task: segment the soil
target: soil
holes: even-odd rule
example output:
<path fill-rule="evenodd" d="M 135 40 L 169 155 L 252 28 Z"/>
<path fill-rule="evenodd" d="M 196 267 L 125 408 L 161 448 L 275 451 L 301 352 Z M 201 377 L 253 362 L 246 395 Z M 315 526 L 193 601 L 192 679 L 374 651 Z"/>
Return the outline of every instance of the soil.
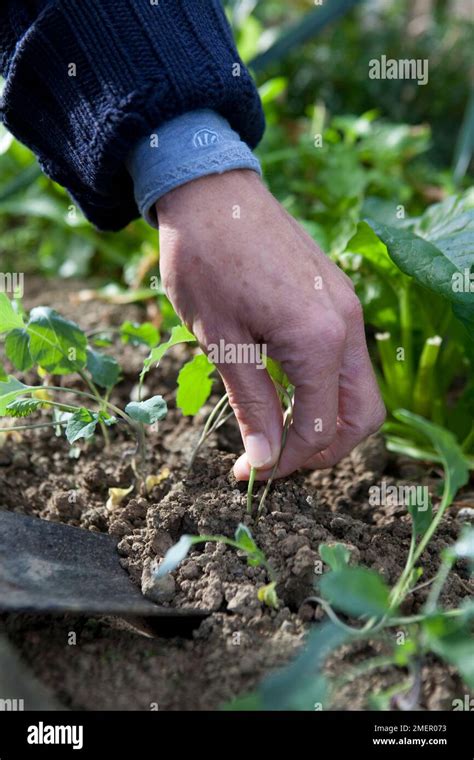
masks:
<path fill-rule="evenodd" d="M 241 448 L 237 426 L 230 420 L 200 452 L 192 469 L 187 466 L 211 404 L 195 419 L 181 417 L 174 404 L 177 371 L 190 349 L 178 346 L 147 379 L 148 394 L 163 393 L 170 407 L 168 417 L 148 434 L 149 472 L 164 476 L 149 494 L 134 492 L 112 511 L 106 508 L 109 487 L 129 487 L 134 480 L 130 461 L 135 446 L 124 430 L 113 431 L 110 451 L 104 451 L 101 437 L 72 450 L 49 429 L 0 435 L 0 507 L 97 531 L 107 531 L 117 537 L 121 562 L 144 592 L 162 605 L 204 609 L 210 613 L 190 639 L 144 636 L 122 619 L 2 615 L 0 623 L 31 670 L 64 707 L 85 710 L 197 710 L 216 709 L 234 697 L 252 690 L 268 672 L 287 662 L 301 647 L 306 633 L 325 616 L 320 607 L 309 602 L 320 567 L 319 544 L 343 542 L 351 550 L 351 560 L 379 571 L 391 585 L 401 573 L 410 542 L 410 524 L 403 505 L 370 506 L 368 496 L 370 485 L 413 483 L 428 485 L 436 505 L 441 470 L 388 454 L 381 437 L 371 437 L 332 470 L 297 475 L 274 484 L 259 520 L 246 515 L 246 490 L 232 478 L 232 464 Z M 257 590 L 269 581 L 264 569 L 248 567 L 244 556 L 221 544 L 208 543 L 194 547 L 173 576 L 159 586 L 151 580 L 150 569 L 184 533 L 233 535 L 239 522 L 245 522 L 277 575 L 278 610 L 267 607 L 257 598 Z M 88 329 L 118 325 L 125 319 L 143 320 L 143 307 L 94 302 L 85 308 L 78 298 L 82 285 L 76 282 L 46 282 L 29 278 L 24 306 L 50 305 Z M 452 700 L 470 693 L 452 669 L 431 657 L 424 665 L 419 706 L 425 709 L 452 709 Z M 441 550 L 457 538 L 474 496 L 467 488 L 459 497 L 424 556 L 424 580 L 428 580 L 437 569 Z M 337 708 L 362 710 L 374 694 L 400 681 L 400 672 L 388 668 L 356 680 L 339 693 Z M 147 349 L 121 345 L 116 353 L 123 369 L 123 381 L 114 394 L 114 402 L 125 405 L 132 394 Z M 371 655 L 389 651 L 389 642 L 368 642 L 344 648 L 328 664 L 329 673 L 339 675 Z M 458 605 L 474 591 L 467 567 L 458 562 L 441 599 L 448 606 Z M 402 612 L 415 613 L 427 596 L 424 588 L 408 597 Z M 220 396 L 217 382 L 211 402 Z"/>

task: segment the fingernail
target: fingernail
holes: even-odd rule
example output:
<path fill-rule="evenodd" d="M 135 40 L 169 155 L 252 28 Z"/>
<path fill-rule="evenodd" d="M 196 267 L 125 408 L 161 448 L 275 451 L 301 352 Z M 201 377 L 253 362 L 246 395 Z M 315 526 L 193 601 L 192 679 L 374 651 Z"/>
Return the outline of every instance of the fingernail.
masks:
<path fill-rule="evenodd" d="M 258 469 L 272 464 L 272 454 L 270 444 L 265 435 L 260 433 L 248 435 L 245 440 L 245 448 L 248 460 L 251 466 Z"/>

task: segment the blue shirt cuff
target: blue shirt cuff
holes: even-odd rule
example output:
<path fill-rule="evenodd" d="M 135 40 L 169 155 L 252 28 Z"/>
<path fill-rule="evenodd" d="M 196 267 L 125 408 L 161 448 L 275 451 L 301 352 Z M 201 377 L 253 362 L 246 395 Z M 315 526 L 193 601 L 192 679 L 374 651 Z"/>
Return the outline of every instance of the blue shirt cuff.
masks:
<path fill-rule="evenodd" d="M 230 126 L 227 120 L 212 110 L 203 109 L 186 113 L 165 123 L 151 134 L 141 139 L 130 152 L 126 162 L 127 168 L 133 179 L 135 199 L 140 212 L 150 225 L 157 228 L 158 222 L 154 204 L 162 196 L 173 189 L 190 181 L 210 174 L 221 173 L 235 169 L 252 169 L 261 175 L 260 164 L 248 146 Z"/>

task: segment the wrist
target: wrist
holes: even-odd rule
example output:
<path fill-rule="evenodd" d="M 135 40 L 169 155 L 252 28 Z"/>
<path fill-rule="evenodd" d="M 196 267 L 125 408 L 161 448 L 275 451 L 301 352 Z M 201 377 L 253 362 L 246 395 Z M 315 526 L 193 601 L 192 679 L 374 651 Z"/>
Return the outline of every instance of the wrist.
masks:
<path fill-rule="evenodd" d="M 246 169 L 261 174 L 260 164 L 248 146 L 230 126 L 226 119 L 214 111 L 204 109 L 188 112 L 165 123 L 152 134 L 141 139 L 131 152 L 127 160 L 127 165 L 134 183 L 135 199 L 140 212 L 152 226 L 157 226 L 155 207 L 156 201 L 176 188 L 187 184 L 201 177 L 225 173 L 238 169 Z"/>
<path fill-rule="evenodd" d="M 263 194 L 268 194 L 259 174 L 254 171 L 246 169 L 237 169 L 218 174 L 212 174 L 195 179 L 172 190 L 164 195 L 155 203 L 156 213 L 160 220 L 160 226 L 175 228 L 192 225 L 199 222 L 203 219 L 209 223 L 220 218 L 223 204 L 228 204 L 229 218 L 232 218 L 232 210 L 237 214 L 242 204 L 247 204 L 252 197 L 252 204 Z"/>

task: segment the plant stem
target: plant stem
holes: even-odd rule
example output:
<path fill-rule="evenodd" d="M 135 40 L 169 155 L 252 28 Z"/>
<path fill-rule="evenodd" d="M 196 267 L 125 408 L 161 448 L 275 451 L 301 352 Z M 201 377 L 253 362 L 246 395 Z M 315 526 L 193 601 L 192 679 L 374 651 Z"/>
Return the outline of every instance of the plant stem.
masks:
<path fill-rule="evenodd" d="M 87 375 L 83 370 L 79 370 L 78 373 L 85 383 L 87 384 L 99 405 L 100 410 L 106 412 L 105 405 L 108 403 L 107 400 L 102 398 L 97 388 L 91 379 Z M 109 433 L 105 424 L 103 420 L 99 420 L 99 424 L 104 438 L 105 447 L 107 450 L 110 446 L 110 438 Z"/>
<path fill-rule="evenodd" d="M 435 367 L 442 341 L 441 337 L 437 335 L 427 339 L 423 347 L 419 362 L 417 373 L 413 390 L 413 407 L 415 412 L 425 417 L 430 418 L 432 409 L 433 401 L 436 395 L 435 380 Z"/>
<path fill-rule="evenodd" d="M 416 615 L 405 617 L 396 617 L 390 618 L 388 622 L 384 626 L 383 628 L 408 626 L 414 624 L 422 622 L 426 619 L 426 612 L 423 612 Z M 454 618 L 462 616 L 466 612 L 462 609 L 456 607 L 455 609 L 443 611 L 443 615 L 450 618 Z"/>
<path fill-rule="evenodd" d="M 391 597 L 391 610 L 395 607 L 403 596 L 405 591 L 405 587 L 413 568 L 425 549 L 437 529 L 440 522 L 445 512 L 452 500 L 451 495 L 451 477 L 448 469 L 445 470 L 445 482 L 442 500 L 436 513 L 427 530 L 419 543 L 417 548 L 410 552 L 404 569 L 396 585 L 392 590 Z"/>
<path fill-rule="evenodd" d="M 423 609 L 426 614 L 430 614 L 434 612 L 436 608 L 438 600 L 446 581 L 455 561 L 455 557 L 449 554 L 443 559 L 443 560 L 434 579 L 433 584 Z"/>
<path fill-rule="evenodd" d="M 247 492 L 247 513 L 252 515 L 253 507 L 253 491 L 257 470 L 255 467 L 252 467 L 250 471 Z"/>
<path fill-rule="evenodd" d="M 193 465 L 200 448 L 208 436 L 212 433 L 215 428 L 213 425 L 217 415 L 216 427 L 221 418 L 221 413 L 225 408 L 228 402 L 228 395 L 226 392 L 219 400 L 210 413 L 207 419 L 200 437 L 191 457 L 188 469 L 191 469 Z"/>
<path fill-rule="evenodd" d="M 290 406 L 286 416 L 283 430 L 280 450 L 278 458 L 272 470 L 270 477 L 267 482 L 263 493 L 259 503 L 257 515 L 260 515 L 262 511 L 269 491 L 274 479 L 286 441 L 289 427 L 291 423 L 292 415 L 291 407 Z"/>
<path fill-rule="evenodd" d="M 73 405 L 63 404 L 58 402 L 48 401 L 50 400 L 42 402 L 45 406 L 46 405 L 53 407 L 58 408 L 62 411 L 75 413 L 74 412 L 80 409 L 80 407 Z"/>
<path fill-rule="evenodd" d="M 380 656 L 364 662 L 359 665 L 352 667 L 346 675 L 334 681 L 334 689 L 338 689 L 364 675 L 374 670 L 382 668 L 394 666 L 395 664 L 393 657 L 385 656 Z"/>
<path fill-rule="evenodd" d="M 404 397 L 402 385 L 403 381 L 401 377 L 396 356 L 396 348 L 392 337 L 389 332 L 375 334 L 381 364 L 384 378 L 392 400 L 392 403 L 398 406 L 404 406 Z"/>
<path fill-rule="evenodd" d="M 406 392 L 408 398 L 413 384 L 413 335 L 412 318 L 410 304 L 410 292 L 411 280 L 404 278 L 403 285 L 401 290 L 399 303 L 400 309 L 400 323 L 402 344 L 405 353 L 404 362 L 404 396 Z"/>
<path fill-rule="evenodd" d="M 56 427 L 59 425 L 63 425 L 68 424 L 66 420 L 63 421 L 49 422 L 30 424 L 25 425 L 13 426 L 5 428 L 0 428 L 0 433 L 6 433 L 10 431 L 19 431 L 26 430 L 43 428 L 48 427 Z"/>
<path fill-rule="evenodd" d="M 474 423 L 473 423 L 470 431 L 462 443 L 462 448 L 463 452 L 468 453 L 472 449 L 470 448 L 474 448 Z"/>
<path fill-rule="evenodd" d="M 205 535 L 193 537 L 192 543 L 195 544 L 210 542 L 223 543 L 245 553 L 249 556 L 252 555 L 236 541 L 225 536 Z M 259 561 L 261 565 L 265 568 L 271 581 L 278 581 L 275 572 L 270 564 L 263 555 L 262 551 L 259 551 L 260 556 Z"/>

